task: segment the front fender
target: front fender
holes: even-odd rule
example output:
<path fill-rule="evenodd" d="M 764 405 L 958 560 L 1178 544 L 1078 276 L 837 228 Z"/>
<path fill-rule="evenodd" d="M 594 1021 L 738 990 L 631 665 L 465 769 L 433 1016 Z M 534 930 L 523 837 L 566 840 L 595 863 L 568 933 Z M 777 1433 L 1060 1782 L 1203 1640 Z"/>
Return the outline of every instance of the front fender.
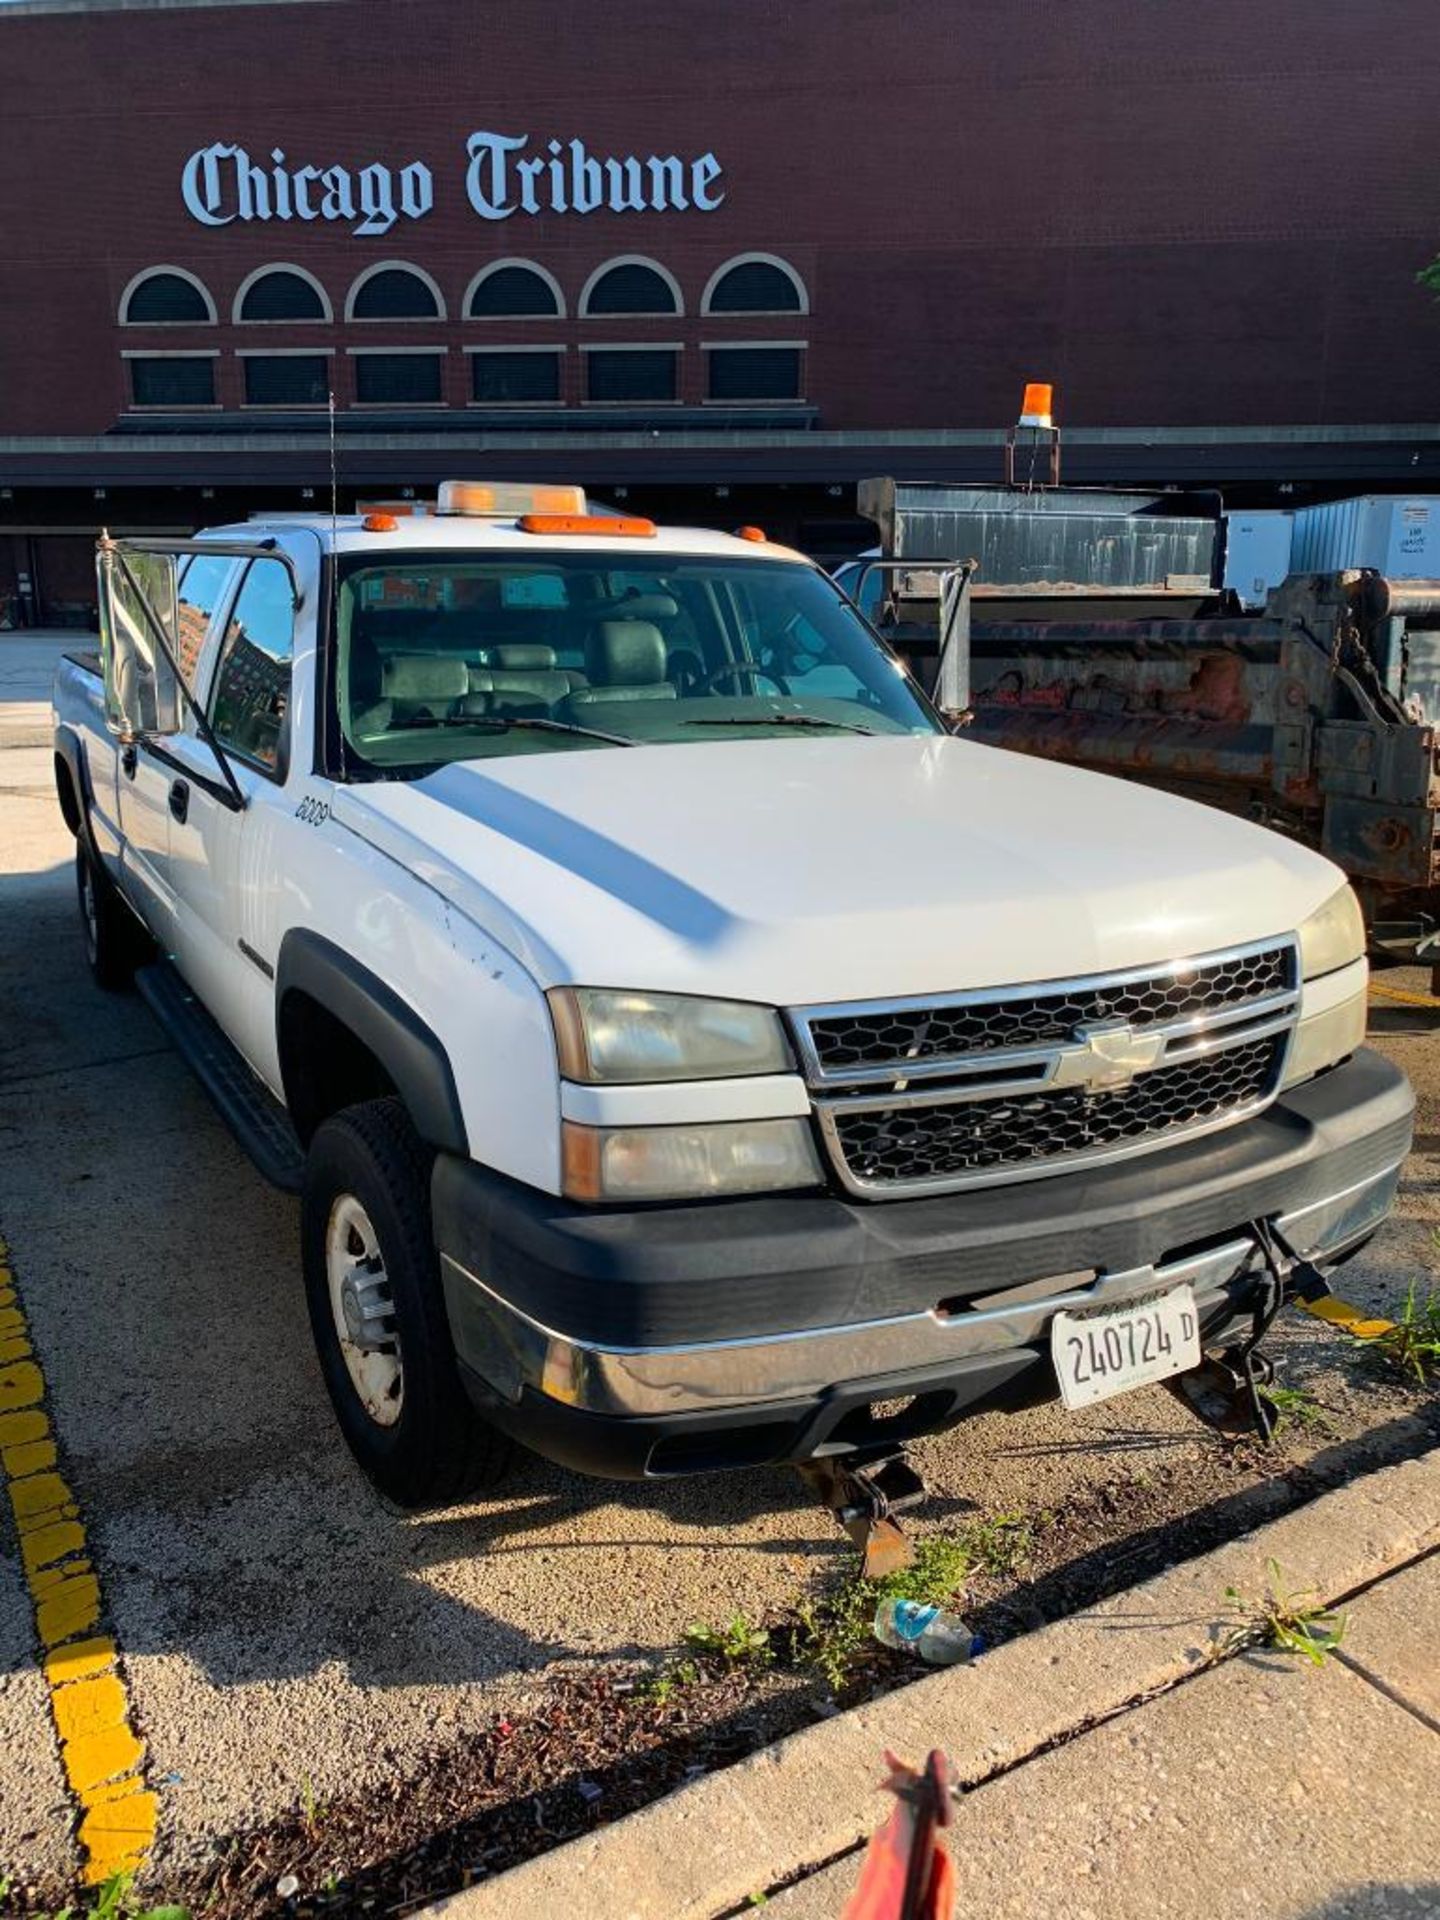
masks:
<path fill-rule="evenodd" d="M 467 1156 L 467 1135 L 454 1073 L 446 1050 L 434 1032 L 394 990 L 350 954 L 322 936 L 306 929 L 291 929 L 282 940 L 276 971 L 277 1024 L 288 993 L 302 991 L 353 1032 L 378 1060 L 404 1102 L 419 1135 L 436 1149 Z M 303 1092 L 289 1083 L 293 1068 L 282 1045 L 281 1056 L 287 1104 L 293 1112 L 304 1111 Z"/>

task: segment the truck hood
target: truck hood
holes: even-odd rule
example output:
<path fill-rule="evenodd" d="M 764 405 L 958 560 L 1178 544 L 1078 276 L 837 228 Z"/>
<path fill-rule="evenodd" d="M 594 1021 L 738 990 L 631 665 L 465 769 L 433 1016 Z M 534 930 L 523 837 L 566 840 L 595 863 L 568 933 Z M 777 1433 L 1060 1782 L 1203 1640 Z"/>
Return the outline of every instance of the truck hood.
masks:
<path fill-rule="evenodd" d="M 413 871 L 515 956 L 542 986 L 570 983 L 692 992 L 783 1004 L 919 994 L 1048 979 L 1165 961 L 1292 930 L 1343 882 L 1338 869 L 1311 851 L 1218 811 L 1132 784 L 957 738 L 777 738 L 541 752 L 453 764 L 419 781 L 363 784 L 336 790 L 334 818 Z"/>

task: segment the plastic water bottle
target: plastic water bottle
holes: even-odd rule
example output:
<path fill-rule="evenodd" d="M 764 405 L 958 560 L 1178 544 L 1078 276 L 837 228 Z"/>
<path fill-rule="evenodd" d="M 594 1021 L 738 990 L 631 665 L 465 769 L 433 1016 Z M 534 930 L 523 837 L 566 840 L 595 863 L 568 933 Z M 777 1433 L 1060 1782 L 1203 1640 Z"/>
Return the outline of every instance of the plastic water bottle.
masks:
<path fill-rule="evenodd" d="M 935 1605 L 904 1599 L 886 1599 L 879 1604 L 874 1621 L 874 1637 L 886 1647 L 915 1655 L 927 1663 L 938 1666 L 966 1663 L 981 1651 L 982 1642 L 962 1618 Z"/>

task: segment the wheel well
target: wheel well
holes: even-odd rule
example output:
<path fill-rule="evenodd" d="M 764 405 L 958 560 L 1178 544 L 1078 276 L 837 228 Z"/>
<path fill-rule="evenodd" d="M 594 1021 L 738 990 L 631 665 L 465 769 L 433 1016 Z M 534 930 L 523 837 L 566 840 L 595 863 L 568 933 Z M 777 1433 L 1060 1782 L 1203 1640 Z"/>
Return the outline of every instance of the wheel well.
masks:
<path fill-rule="evenodd" d="M 397 1087 L 375 1054 L 339 1019 L 310 994 L 294 988 L 286 993 L 278 1014 L 278 1036 L 281 1073 L 290 1115 L 302 1144 L 307 1145 L 322 1121 L 348 1105 L 399 1094 Z"/>
<path fill-rule="evenodd" d="M 76 790 L 75 777 L 64 755 L 57 751 L 54 755 L 54 774 L 58 801 L 66 825 L 73 835 L 79 836 L 82 818 L 80 798 Z"/>

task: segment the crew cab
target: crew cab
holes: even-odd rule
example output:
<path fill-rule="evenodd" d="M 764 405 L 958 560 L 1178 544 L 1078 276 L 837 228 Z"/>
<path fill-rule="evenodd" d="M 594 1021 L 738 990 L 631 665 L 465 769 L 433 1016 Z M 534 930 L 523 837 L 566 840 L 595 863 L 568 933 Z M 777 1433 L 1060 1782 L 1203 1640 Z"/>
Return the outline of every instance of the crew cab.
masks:
<path fill-rule="evenodd" d="M 1390 1209 L 1413 1123 L 1405 1078 L 1363 1043 L 1367 978 L 1361 915 L 1340 871 L 1304 846 L 1184 799 L 971 742 L 951 730 L 826 574 L 753 528 L 729 536 L 592 511 L 577 490 L 450 482 L 431 511 L 264 517 L 181 541 L 100 542 L 101 659 L 69 658 L 55 681 L 55 766 L 91 967 L 106 987 L 135 978 L 261 1167 L 300 1194 L 304 1282 L 321 1363 L 344 1437 L 380 1488 L 409 1505 L 447 1500 L 497 1475 L 511 1439 L 590 1474 L 631 1477 L 837 1458 L 1062 1394 L 1069 1406 L 1182 1371 L 1251 1322 L 1267 1283 L 1264 1228 L 1324 1268 L 1358 1248 Z"/>

